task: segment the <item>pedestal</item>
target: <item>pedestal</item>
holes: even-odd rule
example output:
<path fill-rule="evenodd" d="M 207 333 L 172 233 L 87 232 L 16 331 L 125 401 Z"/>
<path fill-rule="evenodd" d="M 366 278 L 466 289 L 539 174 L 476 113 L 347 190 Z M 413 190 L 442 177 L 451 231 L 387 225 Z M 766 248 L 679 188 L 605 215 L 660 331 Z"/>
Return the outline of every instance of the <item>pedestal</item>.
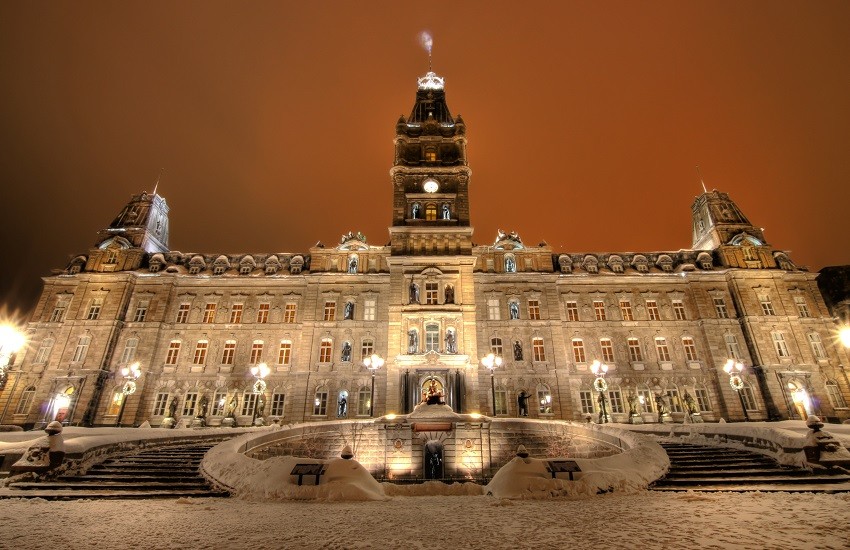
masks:
<path fill-rule="evenodd" d="M 204 418 L 195 417 L 197 418 L 194 418 L 191 424 L 192 429 L 193 428 L 199 428 L 207 426 Z"/>
<path fill-rule="evenodd" d="M 691 422 L 696 423 L 704 423 L 704 421 L 700 413 L 692 413 L 690 416 Z"/>
<path fill-rule="evenodd" d="M 221 427 L 231 428 L 235 427 L 236 423 L 236 419 L 232 417 L 227 417 L 223 419 L 221 423 Z"/>
<path fill-rule="evenodd" d="M 668 413 L 666 413 L 662 415 L 660 419 L 660 423 L 672 423 L 674 422 L 672 416 Z"/>
<path fill-rule="evenodd" d="M 629 419 L 629 423 L 632 424 L 643 424 L 644 422 L 642 416 L 638 414 L 634 413 L 630 415 Z"/>
<path fill-rule="evenodd" d="M 175 424 L 175 419 L 172 417 L 168 417 L 164 419 L 160 425 L 161 428 L 173 428 Z"/>

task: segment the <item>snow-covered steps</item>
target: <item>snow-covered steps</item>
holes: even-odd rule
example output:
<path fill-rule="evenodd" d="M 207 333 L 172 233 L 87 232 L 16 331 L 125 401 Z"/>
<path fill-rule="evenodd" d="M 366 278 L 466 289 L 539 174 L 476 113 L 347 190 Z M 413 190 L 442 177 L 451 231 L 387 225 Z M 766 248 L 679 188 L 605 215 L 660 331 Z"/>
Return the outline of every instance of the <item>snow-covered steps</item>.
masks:
<path fill-rule="evenodd" d="M 8 489 L 0 492 L 0 498 L 89 499 L 97 498 L 118 499 L 147 498 L 214 497 L 226 496 L 228 494 L 213 490 L 199 473 L 200 461 L 212 444 L 156 448 L 110 458 L 99 464 L 92 466 L 85 474 L 60 476 L 52 480 L 19 482 L 11 483 Z"/>
<path fill-rule="evenodd" d="M 704 446 L 681 443 L 661 443 L 670 458 L 671 466 L 667 475 L 655 483 L 652 488 L 659 491 L 733 491 L 850 492 L 850 476 L 838 473 L 833 475 L 813 472 L 805 469 L 780 466 L 771 459 L 763 455 L 743 450 L 711 446 Z"/>

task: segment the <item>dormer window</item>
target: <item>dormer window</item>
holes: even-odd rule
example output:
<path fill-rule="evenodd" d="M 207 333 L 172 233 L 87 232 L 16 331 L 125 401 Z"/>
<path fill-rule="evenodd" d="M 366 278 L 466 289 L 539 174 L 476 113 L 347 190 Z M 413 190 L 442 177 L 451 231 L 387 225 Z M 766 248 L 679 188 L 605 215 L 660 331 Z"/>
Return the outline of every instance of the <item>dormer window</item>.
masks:
<path fill-rule="evenodd" d="M 80 264 L 76 263 L 71 266 L 69 270 L 69 274 L 77 274 L 79 273 L 81 268 Z"/>
<path fill-rule="evenodd" d="M 191 265 L 189 269 L 189 274 L 197 274 L 200 272 L 201 268 L 200 266 L 196 265 Z"/>
<path fill-rule="evenodd" d="M 425 151 L 425 161 L 428 162 L 435 162 L 437 161 L 437 157 L 436 150 L 433 148 L 428 147 Z"/>
<path fill-rule="evenodd" d="M 216 275 L 220 275 L 224 273 L 226 269 L 225 266 L 221 265 L 217 265 L 214 267 L 213 274 Z"/>
<path fill-rule="evenodd" d="M 436 205 L 432 204 L 427 204 L 425 212 L 425 219 L 428 221 L 433 221 L 437 219 L 437 210 Z"/>
<path fill-rule="evenodd" d="M 252 270 L 252 266 L 248 264 L 243 264 L 240 268 L 240 274 L 242 275 L 246 275 L 250 274 Z"/>
<path fill-rule="evenodd" d="M 670 256 L 665 254 L 660 256 L 657 261 L 657 264 L 663 271 L 668 272 L 672 271 L 673 264 L 673 260 Z"/>
<path fill-rule="evenodd" d="M 118 259 L 118 255 L 117 250 L 113 248 L 109 248 L 106 252 L 104 263 L 109 264 L 117 264 Z"/>

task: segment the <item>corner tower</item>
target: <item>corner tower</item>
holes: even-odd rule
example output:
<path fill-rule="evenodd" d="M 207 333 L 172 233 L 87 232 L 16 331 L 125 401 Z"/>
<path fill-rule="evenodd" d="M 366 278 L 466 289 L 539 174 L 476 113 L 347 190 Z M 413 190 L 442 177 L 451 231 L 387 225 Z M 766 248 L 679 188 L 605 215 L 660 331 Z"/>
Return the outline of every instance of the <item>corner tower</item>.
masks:
<path fill-rule="evenodd" d="M 161 253 L 168 252 L 169 221 L 168 216 L 169 208 L 164 198 L 158 195 L 155 189 L 153 195 L 146 192 L 137 195 L 133 195 L 127 204 L 112 222 L 109 227 L 98 232 L 98 244 L 118 236 L 127 240 L 130 246 L 143 249 L 146 253 Z"/>
<path fill-rule="evenodd" d="M 392 255 L 471 255 L 473 229 L 470 227 L 468 189 L 471 173 L 466 156 L 466 127 L 461 117 L 453 118 L 446 102 L 443 78 L 431 72 L 419 79 L 415 102 L 409 117 L 400 116 L 396 128 L 394 163 L 390 173 L 393 185 L 393 216 L 390 230 Z"/>

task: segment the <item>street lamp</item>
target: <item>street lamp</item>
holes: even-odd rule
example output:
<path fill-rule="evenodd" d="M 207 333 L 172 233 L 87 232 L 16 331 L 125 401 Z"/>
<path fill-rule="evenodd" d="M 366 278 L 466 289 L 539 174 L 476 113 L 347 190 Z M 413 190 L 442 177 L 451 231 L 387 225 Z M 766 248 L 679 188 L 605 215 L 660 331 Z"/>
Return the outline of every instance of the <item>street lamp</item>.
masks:
<path fill-rule="evenodd" d="M 838 337 L 841 342 L 845 347 L 850 348 L 850 325 L 845 325 L 839 329 Z"/>
<path fill-rule="evenodd" d="M 740 400 L 745 419 L 747 422 L 749 419 L 745 402 L 742 392 L 744 388 L 744 383 L 742 378 L 740 375 L 744 368 L 744 363 L 737 361 L 733 358 L 729 358 L 722 369 L 731 377 L 729 381 L 731 386 L 736 392 Z"/>
<path fill-rule="evenodd" d="M 255 382 L 253 386 L 253 393 L 258 396 L 255 401 L 253 409 L 252 424 L 253 425 L 257 424 L 258 414 L 258 406 L 263 393 L 266 389 L 267 386 L 264 379 L 270 372 L 268 365 L 264 362 L 263 362 L 250 368 L 251 375 L 255 377 Z M 264 422 L 263 416 L 259 417 L 261 422 Z"/>
<path fill-rule="evenodd" d="M 11 324 L 0 325 L 0 390 L 4 387 L 7 375 L 7 370 L 11 361 L 12 356 L 18 352 L 26 343 L 26 336 L 18 328 Z"/>
<path fill-rule="evenodd" d="M 376 371 L 384 365 L 385 360 L 377 354 L 373 354 L 363 359 L 364 366 L 371 371 L 371 384 L 369 408 L 369 414 L 372 418 L 374 409 L 374 397 L 375 375 Z"/>
<path fill-rule="evenodd" d="M 495 417 L 497 413 L 496 408 L 496 402 L 494 378 L 494 373 L 495 369 L 501 366 L 503 361 L 501 356 L 498 356 L 491 352 L 481 359 L 481 364 L 489 370 L 491 379 L 491 389 L 493 408 L 493 416 Z"/>
<path fill-rule="evenodd" d="M 125 381 L 121 391 L 122 393 L 122 399 L 116 424 L 119 428 L 121 426 L 121 422 L 128 397 L 136 392 L 137 387 L 136 382 L 142 375 L 139 362 L 135 362 L 130 365 L 123 367 L 120 372 Z"/>
<path fill-rule="evenodd" d="M 597 360 L 594 360 L 591 365 L 591 371 L 597 377 L 594 381 L 594 387 L 599 393 L 599 399 L 601 406 L 599 416 L 599 423 L 606 423 L 610 421 L 606 406 L 606 400 L 605 393 L 608 387 L 604 377 L 609 368 L 607 365 Z"/>

